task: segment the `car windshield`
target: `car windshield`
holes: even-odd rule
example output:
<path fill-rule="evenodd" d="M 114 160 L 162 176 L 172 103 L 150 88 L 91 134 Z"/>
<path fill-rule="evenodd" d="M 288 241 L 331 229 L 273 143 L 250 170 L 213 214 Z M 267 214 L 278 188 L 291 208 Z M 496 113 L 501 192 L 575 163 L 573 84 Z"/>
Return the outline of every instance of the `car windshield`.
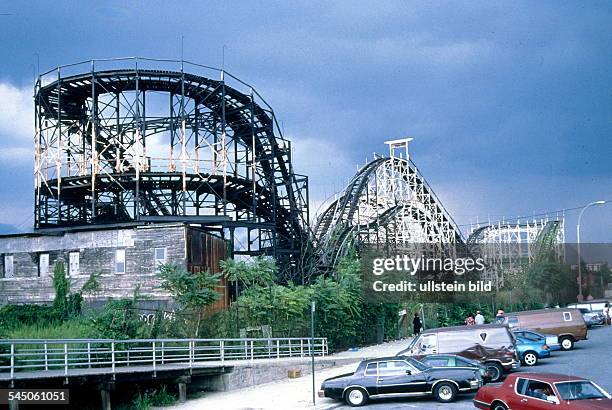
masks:
<path fill-rule="evenodd" d="M 416 368 L 420 371 L 423 371 L 428 369 L 431 367 L 415 359 L 411 358 L 406 358 L 405 360 L 411 365 Z"/>
<path fill-rule="evenodd" d="M 566 382 L 556 383 L 557 389 L 561 398 L 566 401 L 577 400 L 594 399 L 607 398 L 608 396 L 599 388 L 590 381 L 576 381 L 572 382 Z"/>
<path fill-rule="evenodd" d="M 531 333 L 524 332 L 516 335 L 519 338 L 529 341 L 540 341 L 544 339 L 542 336 L 538 336 Z"/>

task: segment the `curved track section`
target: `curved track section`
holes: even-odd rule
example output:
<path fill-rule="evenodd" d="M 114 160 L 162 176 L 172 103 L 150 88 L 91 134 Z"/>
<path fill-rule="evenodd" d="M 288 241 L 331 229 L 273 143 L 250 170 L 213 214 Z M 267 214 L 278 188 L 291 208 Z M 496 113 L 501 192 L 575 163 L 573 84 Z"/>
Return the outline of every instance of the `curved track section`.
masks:
<path fill-rule="evenodd" d="M 262 254 L 275 255 L 284 271 L 296 273 L 308 242 L 308 178 L 294 173 L 291 161 L 291 144 L 282 137 L 272 110 L 252 87 L 223 71 L 205 68 L 220 78 L 184 72 L 185 62 L 175 62 L 174 70 L 150 69 L 140 59 L 121 63 L 132 67 L 104 69 L 104 62 L 91 61 L 89 71 L 73 74 L 77 67 L 62 67 L 41 77 L 37 84 L 35 99 L 36 115 L 36 145 L 35 172 L 36 184 L 35 225 L 36 229 L 63 228 L 130 221 L 183 221 L 199 223 L 228 234 L 234 243 L 234 253 L 252 255 Z M 190 64 L 195 71 L 202 71 L 203 66 Z M 155 67 L 161 63 L 144 60 Z"/>
<path fill-rule="evenodd" d="M 563 260 L 564 247 L 560 246 L 564 241 L 564 219 L 549 220 L 544 219 L 525 222 L 500 222 L 493 224 L 489 224 L 476 228 L 467 239 L 467 246 L 471 254 L 476 257 L 481 257 L 485 259 L 490 267 L 488 273 L 497 286 L 503 286 L 506 275 L 519 271 L 527 265 L 543 259 L 552 257 Z"/>
<path fill-rule="evenodd" d="M 349 245 L 355 241 L 368 244 L 392 243 L 397 245 L 415 243 L 439 244 L 442 251 L 464 243 L 460 231 L 433 191 L 412 162 L 396 157 L 383 157 L 375 159 L 360 169 L 337 199 L 333 201 L 317 219 L 314 229 L 317 266 L 323 270 L 332 270 L 340 258 L 347 252 Z"/>

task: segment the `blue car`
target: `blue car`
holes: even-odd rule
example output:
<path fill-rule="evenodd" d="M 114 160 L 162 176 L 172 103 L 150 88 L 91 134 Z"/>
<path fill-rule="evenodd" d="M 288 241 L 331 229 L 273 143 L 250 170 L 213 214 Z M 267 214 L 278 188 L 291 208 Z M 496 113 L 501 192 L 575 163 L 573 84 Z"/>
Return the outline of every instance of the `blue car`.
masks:
<path fill-rule="evenodd" d="M 515 337 L 520 337 L 527 340 L 537 342 L 543 342 L 548 346 L 550 351 L 556 351 L 562 349 L 558 339 L 558 336 L 554 335 L 547 335 L 536 332 L 532 330 L 526 329 L 513 329 L 512 331 Z"/>
<path fill-rule="evenodd" d="M 530 340 L 520 337 L 516 337 L 517 344 L 516 342 L 517 351 L 522 362 L 527 366 L 532 366 L 536 365 L 539 359 L 551 356 L 550 355 L 550 348 L 546 345 L 544 341 L 534 341 Z"/>

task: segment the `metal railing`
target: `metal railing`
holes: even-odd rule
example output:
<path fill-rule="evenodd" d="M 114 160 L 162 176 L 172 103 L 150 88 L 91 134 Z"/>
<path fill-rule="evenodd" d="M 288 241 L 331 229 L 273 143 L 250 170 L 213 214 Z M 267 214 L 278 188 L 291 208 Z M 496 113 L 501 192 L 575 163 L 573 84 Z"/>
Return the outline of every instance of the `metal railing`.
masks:
<path fill-rule="evenodd" d="M 186 368 L 190 368 L 209 362 L 219 362 L 223 365 L 226 361 L 239 360 L 274 359 L 298 357 L 324 356 L 328 354 L 327 338 L 244 338 L 240 339 L 140 339 L 122 340 L 100 339 L 22 339 L 0 340 L 0 376 L 8 374 L 11 381 L 17 372 L 53 372 L 56 376 L 59 370 L 66 376 L 84 369 L 107 369 L 106 373 L 116 374 L 118 368 L 141 366 L 150 367 L 153 372 L 167 365 L 178 365 Z"/>

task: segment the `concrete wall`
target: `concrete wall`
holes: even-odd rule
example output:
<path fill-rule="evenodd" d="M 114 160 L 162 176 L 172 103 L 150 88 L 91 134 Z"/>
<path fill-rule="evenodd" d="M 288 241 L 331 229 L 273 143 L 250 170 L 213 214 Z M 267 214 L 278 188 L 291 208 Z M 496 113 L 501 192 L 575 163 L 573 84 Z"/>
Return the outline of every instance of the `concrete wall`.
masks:
<path fill-rule="evenodd" d="M 198 378 L 193 378 L 189 388 L 193 392 L 202 390 L 211 391 L 230 391 L 266 383 L 287 379 L 289 370 L 299 370 L 304 378 L 311 373 L 311 366 L 310 359 L 304 359 L 299 361 L 291 360 L 265 360 L 235 364 L 231 372 L 224 374 Z M 320 370 L 352 363 L 356 361 L 354 358 L 349 359 L 317 358 L 315 362 L 315 372 Z"/>
<path fill-rule="evenodd" d="M 100 272 L 101 289 L 96 299 L 101 299 L 130 297 L 139 284 L 141 294 L 159 300 L 169 300 L 169 295 L 159 287 L 159 282 L 155 274 L 154 248 L 166 248 L 166 263 L 187 267 L 185 238 L 187 227 L 181 224 L 159 224 L 152 226 L 143 226 L 121 229 L 94 230 L 77 232 L 68 232 L 58 235 L 29 235 L 0 237 L 0 305 L 8 303 L 47 303 L 53 301 L 52 273 L 54 264 L 59 261 L 63 261 L 72 285 L 72 291 L 80 289 L 93 272 Z M 125 249 L 125 273 L 117 273 L 115 266 L 117 249 Z M 13 255 L 13 278 L 3 278 L 5 255 Z M 70 252 L 79 252 L 79 267 L 78 274 L 69 271 L 69 256 Z M 49 254 L 49 272 L 41 275 L 39 271 L 39 259 L 41 254 Z"/>

